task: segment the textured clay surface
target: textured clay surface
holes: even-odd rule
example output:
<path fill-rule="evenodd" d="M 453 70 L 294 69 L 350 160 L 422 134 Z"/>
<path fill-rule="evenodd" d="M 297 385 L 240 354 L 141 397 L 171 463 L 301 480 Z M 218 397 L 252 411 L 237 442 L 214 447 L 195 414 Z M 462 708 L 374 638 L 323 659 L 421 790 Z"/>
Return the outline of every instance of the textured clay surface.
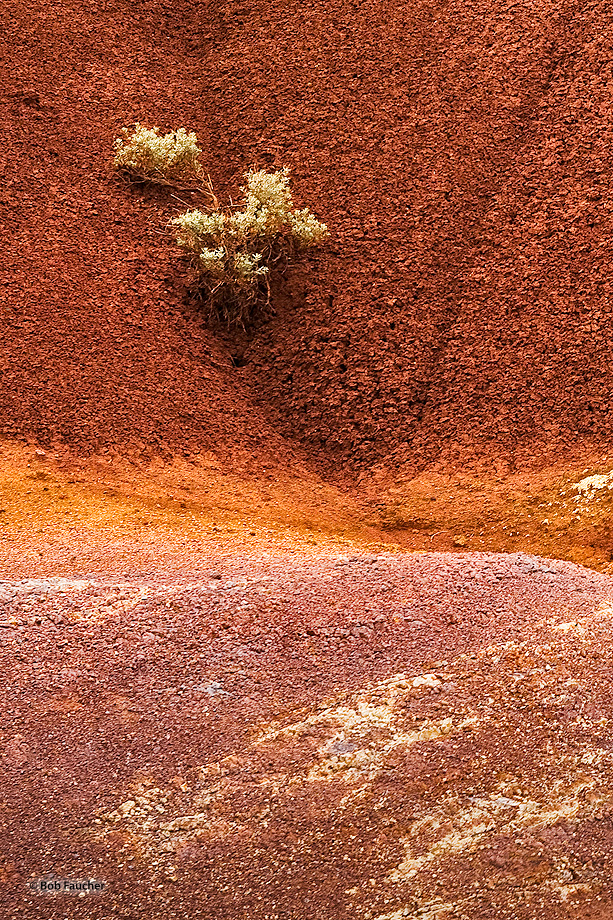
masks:
<path fill-rule="evenodd" d="M 613 26 L 608 2 L 418 2 L 240 2 L 204 4 L 186 0 L 146 0 L 137 7 L 115 0 L 93 5 L 36 1 L 10 5 L 0 46 L 4 70 L 1 214 L 3 224 L 0 425 L 5 436 L 59 438 L 92 452 L 130 441 L 142 451 L 246 448 L 295 453 L 302 446 L 334 463 L 387 461 L 413 464 L 499 454 L 530 463 L 548 453 L 610 442 L 612 207 Z M 192 200 L 170 191 L 131 190 L 114 181 L 110 149 L 122 126 L 139 120 L 168 130 L 181 126 L 197 131 L 204 162 L 222 202 L 236 196 L 248 166 L 290 166 L 298 203 L 306 203 L 331 227 L 329 247 L 275 283 L 276 316 L 244 340 L 209 331 L 185 295 L 185 269 L 162 227 Z"/>
<path fill-rule="evenodd" d="M 3 857 L 2 916 L 8 918 L 263 918 L 386 918 L 608 918 L 613 913 L 612 687 L 609 660 L 613 580 L 578 567 L 528 555 L 335 555 L 303 560 L 224 560 L 199 577 L 43 578 L 0 582 L 3 758 L 2 784 Z M 28 886 L 53 877 L 104 881 L 105 891 L 83 897 L 41 893 Z"/>
<path fill-rule="evenodd" d="M 8 920 L 493 920 L 608 920 L 613 914 L 613 756 L 610 649 L 613 580 L 551 556 L 561 555 L 605 568 L 613 561 L 609 489 L 577 496 L 576 482 L 591 473 L 608 474 L 611 416 L 613 22 L 609 3 L 541 0 L 283 1 L 15 1 L 6 7 L 0 39 L 0 227 L 0 500 L 0 835 L 0 914 Z M 195 130 L 220 201 L 235 200 L 247 167 L 291 167 L 297 204 L 310 207 L 332 232 L 327 246 L 273 281 L 274 314 L 240 335 L 209 327 L 189 297 L 186 270 L 165 227 L 170 217 L 201 202 L 195 193 L 127 186 L 112 172 L 112 144 L 123 126 L 135 123 Z M 510 554 L 366 552 L 383 534 L 410 549 L 509 549 Z M 99 880 L 100 893 L 43 893 L 52 879 Z M 543 463 L 558 464 L 555 482 L 521 479 Z M 136 464 L 118 486 L 109 467 L 128 458 Z M 463 479 L 482 464 L 498 479 Z M 516 552 L 531 543 L 542 556 Z"/>

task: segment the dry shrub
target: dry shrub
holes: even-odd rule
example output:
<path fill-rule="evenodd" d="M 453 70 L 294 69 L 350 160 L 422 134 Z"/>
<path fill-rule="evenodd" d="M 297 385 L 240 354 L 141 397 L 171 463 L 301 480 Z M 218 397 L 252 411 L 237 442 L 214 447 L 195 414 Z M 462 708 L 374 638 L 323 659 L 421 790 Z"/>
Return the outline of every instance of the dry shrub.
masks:
<path fill-rule="evenodd" d="M 244 208 L 233 212 L 218 210 L 208 213 L 198 210 L 188 211 L 170 222 L 178 229 L 177 242 L 188 254 L 196 275 L 196 292 L 209 309 L 209 314 L 225 322 L 228 327 L 237 324 L 243 327 L 253 319 L 258 310 L 265 310 L 270 304 L 270 269 L 280 264 L 284 265 L 297 254 L 322 243 L 328 235 L 327 227 L 317 220 L 308 209 L 295 209 L 290 188 L 289 169 L 272 172 L 250 170 L 245 174 L 246 184 L 241 190 L 244 194 Z"/>
<path fill-rule="evenodd" d="M 138 123 L 132 128 L 122 128 L 122 137 L 115 141 L 114 166 L 132 181 L 150 182 L 175 187 L 180 183 L 190 186 L 188 190 L 202 192 L 212 203 L 213 211 L 190 210 L 170 221 L 177 234 L 177 243 L 186 253 L 195 272 L 195 294 L 209 308 L 209 316 L 225 322 L 228 327 L 237 324 L 245 328 L 260 310 L 270 306 L 270 273 L 273 268 L 281 269 L 296 255 L 322 243 L 329 234 L 327 228 L 306 208 L 299 210 L 294 206 L 288 168 L 273 172 L 252 169 L 245 173 L 244 200 L 242 209 L 232 211 L 222 210 L 198 160 L 201 153 L 195 134 L 182 128 L 161 136 L 159 127 L 149 129 Z"/>
<path fill-rule="evenodd" d="M 197 135 L 182 128 L 160 136 L 158 126 L 149 129 L 137 123 L 134 128 L 122 128 L 123 137 L 116 140 L 114 144 L 115 155 L 114 165 L 132 179 L 168 184 L 178 181 L 198 181 L 205 177 L 198 160 L 202 150 L 197 145 Z"/>

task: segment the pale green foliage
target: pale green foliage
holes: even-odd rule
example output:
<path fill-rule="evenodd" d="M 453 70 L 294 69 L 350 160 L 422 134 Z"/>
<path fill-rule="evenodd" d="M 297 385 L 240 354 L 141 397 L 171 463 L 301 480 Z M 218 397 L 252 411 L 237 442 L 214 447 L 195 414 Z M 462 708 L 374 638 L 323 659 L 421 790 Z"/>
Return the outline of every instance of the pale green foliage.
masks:
<path fill-rule="evenodd" d="M 114 144 L 115 154 L 114 165 L 135 176 L 153 181 L 180 179 L 184 180 L 199 179 L 203 175 L 198 159 L 201 151 L 197 144 L 196 134 L 181 128 L 176 131 L 160 136 L 158 126 L 148 129 L 137 122 L 130 137 L 130 129 L 126 128 L 122 129 L 123 138 L 118 138 Z"/>
<path fill-rule="evenodd" d="M 247 186 L 242 188 L 246 195 L 247 206 L 252 207 L 264 206 L 275 212 L 288 214 L 293 208 L 293 200 L 289 185 L 289 169 L 285 167 L 276 173 L 269 173 L 264 170 L 255 171 L 251 170 L 246 174 Z"/>
<path fill-rule="evenodd" d="M 268 304 L 270 292 L 268 278 L 270 266 L 288 258 L 294 250 L 304 250 L 321 243 L 329 235 L 326 226 L 315 218 L 308 209 L 296 210 L 290 188 L 289 170 L 284 168 L 278 172 L 250 171 L 245 174 L 244 207 L 232 214 L 217 210 L 208 214 L 198 210 L 188 211 L 169 222 L 177 229 L 177 244 L 191 254 L 199 277 L 199 287 L 213 310 L 229 323 L 248 320 L 258 302 Z"/>
<path fill-rule="evenodd" d="M 262 260 L 262 255 L 258 253 L 252 255 L 248 255 L 237 252 L 234 256 L 233 268 L 236 273 L 241 279 L 250 281 L 256 278 L 256 276 L 266 274 L 269 270 L 267 266 L 259 266 L 258 263 Z"/>
<path fill-rule="evenodd" d="M 219 278 L 223 278 L 225 271 L 225 258 L 226 254 L 224 248 L 223 247 L 214 250 L 208 249 L 203 249 L 199 254 L 199 260 L 201 264 L 201 270 L 208 273 L 213 276 Z"/>
<path fill-rule="evenodd" d="M 191 210 L 172 220 L 171 224 L 179 228 L 177 241 L 180 246 L 198 254 L 202 249 L 213 246 L 218 247 L 226 234 L 226 216 L 220 212 L 215 212 L 211 214 L 206 214 L 199 210 Z"/>
<path fill-rule="evenodd" d="M 295 210 L 291 215 L 291 230 L 292 238 L 299 249 L 306 249 L 316 245 L 322 242 L 328 234 L 326 225 L 318 221 L 311 213 L 308 209 Z"/>
<path fill-rule="evenodd" d="M 292 196 L 289 186 L 289 170 L 285 168 L 277 173 L 268 173 L 264 171 L 249 171 L 246 175 L 247 185 L 241 189 L 246 195 L 245 209 L 237 215 L 242 233 L 249 238 L 264 237 L 269 239 L 289 228 L 291 221 L 291 214 L 294 208 Z"/>

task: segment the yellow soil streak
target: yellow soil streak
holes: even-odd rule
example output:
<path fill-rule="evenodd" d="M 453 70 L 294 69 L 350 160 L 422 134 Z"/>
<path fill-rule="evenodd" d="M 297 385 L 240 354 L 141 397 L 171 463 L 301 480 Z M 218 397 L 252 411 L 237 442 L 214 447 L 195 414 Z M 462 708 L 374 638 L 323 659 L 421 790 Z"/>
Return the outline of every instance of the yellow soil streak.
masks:
<path fill-rule="evenodd" d="M 259 468 L 252 472 L 226 470 L 214 457 L 199 457 L 195 463 L 180 459 L 167 463 L 139 464 L 101 458 L 80 461 L 58 453 L 41 453 L 30 447 L 4 443 L 0 448 L 0 573 L 13 577 L 67 574 L 96 570 L 113 572 L 151 566 L 194 570 L 211 559 L 242 553 L 316 553 L 329 550 L 391 548 L 388 541 L 383 545 L 381 532 L 366 523 L 356 502 L 306 469 Z"/>

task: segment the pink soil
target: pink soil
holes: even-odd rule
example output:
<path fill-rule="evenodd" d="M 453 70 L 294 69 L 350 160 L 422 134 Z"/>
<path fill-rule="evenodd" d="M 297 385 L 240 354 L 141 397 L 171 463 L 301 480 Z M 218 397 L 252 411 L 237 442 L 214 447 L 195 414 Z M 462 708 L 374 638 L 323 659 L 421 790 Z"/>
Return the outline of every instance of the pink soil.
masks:
<path fill-rule="evenodd" d="M 4 917 L 244 918 L 429 916 L 474 918 L 609 917 L 613 910 L 612 871 L 611 677 L 608 656 L 613 591 L 611 579 L 571 565 L 524 555 L 341 556 L 337 553 L 301 560 L 215 559 L 196 580 L 174 575 L 25 580 L 0 584 L 4 624 L 2 635 L 4 765 L 2 774 Z M 105 880 L 106 892 L 84 898 L 29 892 L 27 882 L 50 876 Z M 433 674 L 435 686 L 412 686 L 415 676 Z M 409 852 L 417 871 L 401 868 Z M 464 839 L 459 847 L 447 844 L 454 833 Z"/>

